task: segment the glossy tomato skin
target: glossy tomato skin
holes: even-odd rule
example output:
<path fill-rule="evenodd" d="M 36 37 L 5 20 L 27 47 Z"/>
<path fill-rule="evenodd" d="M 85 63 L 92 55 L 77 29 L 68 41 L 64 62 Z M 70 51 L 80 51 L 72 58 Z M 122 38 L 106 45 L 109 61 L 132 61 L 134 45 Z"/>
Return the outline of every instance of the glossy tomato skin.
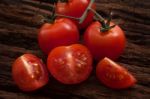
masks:
<path fill-rule="evenodd" d="M 117 64 L 113 61 L 108 58 L 105 58 L 99 62 L 96 68 L 96 74 L 98 79 L 105 85 L 111 88 L 116 89 L 120 89 L 127 88 L 133 86 L 136 82 L 136 80 L 133 75 L 129 73 L 126 69 Z"/>
<path fill-rule="evenodd" d="M 92 54 L 95 59 L 97 60 L 104 59 L 102 58 L 107 57 L 113 60 L 117 59 L 123 52 L 125 48 L 126 40 L 123 30 L 117 25 L 113 28 L 105 32 L 101 32 L 100 29 L 102 27 L 100 23 L 97 21 L 95 22 L 94 22 L 89 26 L 85 32 L 84 37 L 84 42 L 87 47 L 88 47 Z M 111 22 L 111 26 L 115 24 Z"/>
<path fill-rule="evenodd" d="M 79 18 L 81 17 L 88 6 L 90 2 L 90 0 L 68 0 L 68 3 L 66 3 L 58 2 L 56 5 L 56 13 L 58 14 L 67 15 L 65 16 L 70 16 L 74 17 Z M 92 23 L 94 15 L 94 13 L 93 13 L 90 11 L 89 11 L 85 19 L 82 24 L 78 24 L 80 23 L 76 20 L 71 19 L 76 23 L 78 27 L 78 28 L 83 29 L 87 27 L 88 25 Z M 96 9 L 95 2 L 92 6 L 92 9 Z"/>
<path fill-rule="evenodd" d="M 65 18 L 59 18 L 61 19 L 56 19 L 54 23 L 53 24 L 47 23 L 44 24 L 41 28 L 38 35 L 38 39 L 39 45 L 42 50 L 45 54 L 47 54 L 54 48 L 58 46 L 64 45 L 68 45 L 76 43 L 79 41 L 79 32 L 76 25 L 69 19 Z"/>
<path fill-rule="evenodd" d="M 90 53 L 88 49 L 84 46 L 80 44 L 72 44 L 74 45 L 66 46 L 61 46 L 56 48 L 51 51 L 48 57 L 47 62 L 48 68 L 53 77 L 59 81 L 60 82 L 64 84 L 77 84 L 82 82 L 86 80 L 89 76 L 92 70 L 92 58 Z"/>
<path fill-rule="evenodd" d="M 38 89 L 47 84 L 49 79 L 48 77 L 48 73 L 45 66 L 39 58 L 31 54 L 25 54 L 16 59 L 12 66 L 12 76 L 15 82 L 21 90 L 26 91 L 33 91 Z"/>

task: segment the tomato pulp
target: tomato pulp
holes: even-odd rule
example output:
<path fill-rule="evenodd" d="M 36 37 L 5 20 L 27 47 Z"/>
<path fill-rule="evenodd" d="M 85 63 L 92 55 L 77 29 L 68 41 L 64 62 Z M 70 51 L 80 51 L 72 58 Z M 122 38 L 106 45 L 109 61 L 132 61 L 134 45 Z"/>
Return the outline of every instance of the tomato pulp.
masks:
<path fill-rule="evenodd" d="M 55 78 L 60 82 L 66 84 L 77 84 L 81 82 L 82 82 L 88 78 L 92 70 L 92 58 L 90 53 L 88 49 L 84 46 L 80 44 L 72 44 L 74 45 L 67 46 L 63 46 L 57 47 L 51 51 L 48 57 L 47 62 L 48 68 L 50 72 L 53 76 Z"/>

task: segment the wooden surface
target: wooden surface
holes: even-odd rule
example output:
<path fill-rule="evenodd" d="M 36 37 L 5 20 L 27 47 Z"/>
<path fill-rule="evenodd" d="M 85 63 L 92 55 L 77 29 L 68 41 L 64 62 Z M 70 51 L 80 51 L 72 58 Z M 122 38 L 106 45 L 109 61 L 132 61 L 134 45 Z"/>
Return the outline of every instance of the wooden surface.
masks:
<path fill-rule="evenodd" d="M 19 3 L 20 0 L 0 0 L 0 99 L 44 99 L 101 99 L 105 98 L 112 99 L 150 99 L 150 4 L 149 0 L 96 0 L 97 8 L 98 12 L 102 14 L 103 16 L 107 16 L 111 9 L 113 13 L 113 18 L 115 22 L 119 23 L 120 26 L 124 29 L 127 40 L 127 45 L 124 54 L 119 58 L 118 63 L 122 64 L 125 67 L 129 69 L 138 80 L 137 84 L 133 87 L 123 90 L 113 90 L 104 86 L 96 79 L 94 70 L 89 79 L 81 84 L 73 86 L 62 85 L 55 80 L 51 77 L 49 82 L 46 86 L 39 90 L 35 92 L 31 93 L 25 93 L 19 90 L 14 83 L 11 76 L 11 64 L 16 58 L 24 53 L 29 52 L 35 54 L 41 58 L 46 59 L 46 58 L 40 50 L 37 43 L 37 33 L 38 29 L 41 25 L 41 15 L 46 15 L 50 13 L 47 9 L 51 5 L 45 4 L 40 4 L 37 2 L 29 2 L 32 0 L 23 0 Z M 41 8 L 39 12 L 37 8 Z M 39 14 L 36 14 L 37 10 Z"/>

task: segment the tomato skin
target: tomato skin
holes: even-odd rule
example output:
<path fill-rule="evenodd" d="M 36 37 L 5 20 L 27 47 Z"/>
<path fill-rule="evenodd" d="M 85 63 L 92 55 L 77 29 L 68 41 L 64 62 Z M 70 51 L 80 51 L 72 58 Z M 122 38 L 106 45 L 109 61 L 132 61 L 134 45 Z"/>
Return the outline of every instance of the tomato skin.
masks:
<path fill-rule="evenodd" d="M 45 66 L 39 58 L 31 54 L 25 54 L 16 59 L 12 66 L 12 76 L 15 82 L 22 91 L 33 91 L 38 89 L 42 87 L 47 84 L 49 79 L 48 77 L 48 73 Z"/>
<path fill-rule="evenodd" d="M 44 24 L 41 28 L 38 35 L 38 39 L 39 45 L 42 50 L 45 54 L 47 54 L 54 48 L 58 46 L 64 45 L 68 45 L 76 43 L 79 41 L 79 32 L 76 26 L 70 19 L 64 18 L 59 18 L 61 19 L 56 19 L 54 23 L 53 24 L 47 23 Z"/>
<path fill-rule="evenodd" d="M 77 84 L 82 82 L 86 80 L 89 76 L 92 70 L 92 58 L 90 53 L 88 49 L 84 46 L 80 44 L 72 44 L 74 45 L 66 46 L 61 46 L 56 48 L 51 51 L 48 57 L 47 62 L 48 67 L 49 71 L 55 79 L 56 79 L 60 82 L 64 84 Z"/>
<path fill-rule="evenodd" d="M 89 26 L 85 32 L 84 37 L 84 42 L 87 47 L 88 47 L 92 54 L 95 59 L 97 60 L 104 59 L 102 58 L 107 57 L 113 60 L 117 59 L 123 52 L 125 48 L 126 40 L 123 30 L 117 25 L 113 28 L 105 32 L 101 32 L 100 29 L 103 26 L 97 21 L 95 22 L 94 22 Z M 115 24 L 111 22 L 110 24 L 111 26 Z"/>
<path fill-rule="evenodd" d="M 99 80 L 105 85 L 108 87 L 115 89 L 120 89 L 127 88 L 133 86 L 136 82 L 136 80 L 133 75 L 128 72 L 125 68 L 120 66 L 120 65 L 117 64 L 113 61 L 108 58 L 105 58 L 99 62 L 96 68 L 96 75 Z"/>
<path fill-rule="evenodd" d="M 56 13 L 58 14 L 67 15 L 65 16 L 70 16 L 74 17 L 79 18 L 81 17 L 88 6 L 90 2 L 90 0 L 68 0 L 68 3 L 63 3 L 65 2 L 61 3 L 63 2 L 58 2 L 56 5 Z M 94 15 L 94 13 L 93 13 L 90 11 L 89 11 L 85 19 L 82 24 L 79 24 L 79 22 L 77 20 L 71 19 L 77 24 L 78 28 L 83 29 L 87 27 L 88 25 L 92 23 Z M 94 9 L 96 9 L 95 2 L 92 6 L 92 9 L 96 10 Z"/>

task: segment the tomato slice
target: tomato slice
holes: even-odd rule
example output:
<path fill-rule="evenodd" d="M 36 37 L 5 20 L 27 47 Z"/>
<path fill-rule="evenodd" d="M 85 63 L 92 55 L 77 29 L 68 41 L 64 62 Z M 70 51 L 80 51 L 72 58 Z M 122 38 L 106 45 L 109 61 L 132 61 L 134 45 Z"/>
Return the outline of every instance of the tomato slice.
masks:
<path fill-rule="evenodd" d="M 41 60 L 37 57 L 31 54 L 25 54 L 16 59 L 14 63 L 13 62 L 12 71 L 12 75 L 15 82 L 21 90 L 26 91 L 33 91 L 40 88 L 46 84 L 48 83 L 48 73 L 45 66 Z"/>
<path fill-rule="evenodd" d="M 56 48 L 51 51 L 48 57 L 47 64 L 48 64 L 48 68 L 53 77 L 62 83 L 67 84 L 77 84 L 87 79 L 90 74 L 92 70 L 92 58 L 90 53 L 88 49 L 84 46 L 80 44 L 72 44 L 74 45 L 66 46 L 61 46 Z"/>
<path fill-rule="evenodd" d="M 128 72 L 125 68 L 120 66 L 120 65 L 117 64 L 113 61 L 108 58 L 105 58 L 99 62 L 96 68 L 96 74 L 98 79 L 105 85 L 111 88 L 118 89 L 127 88 L 134 85 L 136 81 L 136 80 L 133 75 Z"/>

